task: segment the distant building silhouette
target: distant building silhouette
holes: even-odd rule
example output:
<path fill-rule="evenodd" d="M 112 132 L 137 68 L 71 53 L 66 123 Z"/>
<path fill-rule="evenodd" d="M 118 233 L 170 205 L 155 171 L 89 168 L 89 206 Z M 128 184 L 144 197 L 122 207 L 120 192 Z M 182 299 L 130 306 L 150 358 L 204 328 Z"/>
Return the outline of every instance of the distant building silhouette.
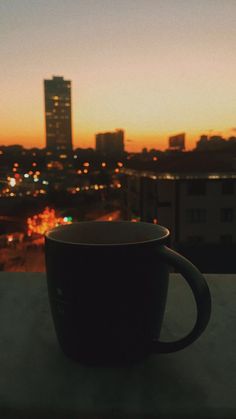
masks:
<path fill-rule="evenodd" d="M 209 137 L 206 135 L 201 135 L 200 139 L 196 142 L 196 150 L 218 150 L 227 149 L 229 145 L 230 145 L 235 141 L 231 141 L 229 142 L 221 136 L 219 135 L 214 135 Z M 235 137 L 230 137 L 233 138 Z"/>
<path fill-rule="evenodd" d="M 110 132 L 100 133 L 96 134 L 96 150 L 97 152 L 102 154 L 105 156 L 111 156 L 122 155 L 124 152 L 124 130 L 117 130 L 114 132 Z"/>
<path fill-rule="evenodd" d="M 66 80 L 62 77 L 54 77 L 50 80 L 44 80 L 45 106 L 46 134 L 46 147 L 51 150 L 61 152 L 72 151 L 72 138 L 71 115 L 71 81 Z"/>
<path fill-rule="evenodd" d="M 170 150 L 174 150 L 181 151 L 185 149 L 185 133 L 182 133 L 177 135 L 169 137 L 169 148 Z"/>

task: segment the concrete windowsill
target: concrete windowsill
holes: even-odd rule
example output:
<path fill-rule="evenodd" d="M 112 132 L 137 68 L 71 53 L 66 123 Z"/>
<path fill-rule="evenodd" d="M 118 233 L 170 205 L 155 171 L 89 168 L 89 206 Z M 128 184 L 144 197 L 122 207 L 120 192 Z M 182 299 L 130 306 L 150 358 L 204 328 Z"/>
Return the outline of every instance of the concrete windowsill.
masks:
<path fill-rule="evenodd" d="M 131 418 L 179 418 L 236 418 L 236 412 L 236 275 L 206 275 L 212 297 L 212 316 L 208 327 L 202 336 L 191 346 L 177 353 L 166 355 L 152 355 L 144 362 L 136 366 L 125 368 L 98 368 L 82 366 L 65 357 L 58 346 L 49 309 L 45 275 L 41 273 L 0 273 L 0 417 L 5 418 L 62 418 L 66 419 Z M 187 286 L 179 275 L 171 274 L 167 308 L 163 331 L 163 337 L 175 339 L 188 330 L 193 322 L 195 313 L 192 296 Z"/>

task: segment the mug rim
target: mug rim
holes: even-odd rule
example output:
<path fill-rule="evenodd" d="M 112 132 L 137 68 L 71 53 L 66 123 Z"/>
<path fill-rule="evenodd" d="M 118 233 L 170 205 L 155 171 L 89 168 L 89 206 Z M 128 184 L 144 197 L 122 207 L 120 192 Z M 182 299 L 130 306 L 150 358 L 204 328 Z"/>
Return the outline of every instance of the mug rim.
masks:
<path fill-rule="evenodd" d="M 112 247 L 133 246 L 153 244 L 161 243 L 170 236 L 170 232 L 167 228 L 163 226 L 158 224 L 154 224 L 146 222 L 139 222 L 135 223 L 130 221 L 125 220 L 123 221 L 84 221 L 74 222 L 70 224 L 62 225 L 56 227 L 50 230 L 45 233 L 45 239 L 59 244 L 78 246 L 89 247 Z M 128 242 L 110 243 L 100 243 L 78 242 L 67 240 L 65 240 L 52 236 L 56 232 L 62 231 L 73 225 L 83 225 L 87 224 L 91 225 L 96 223 L 106 225 L 117 224 L 142 225 L 157 231 L 163 234 L 159 237 L 156 237 L 148 239 Z"/>

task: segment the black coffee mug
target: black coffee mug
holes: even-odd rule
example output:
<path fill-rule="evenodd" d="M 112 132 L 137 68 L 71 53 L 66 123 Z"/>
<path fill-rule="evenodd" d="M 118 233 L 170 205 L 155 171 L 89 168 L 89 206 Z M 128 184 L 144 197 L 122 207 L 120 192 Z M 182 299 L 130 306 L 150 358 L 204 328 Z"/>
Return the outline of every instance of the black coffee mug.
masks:
<path fill-rule="evenodd" d="M 75 360 L 88 364 L 122 364 L 140 361 L 152 353 L 167 353 L 177 351 L 189 345 L 198 338 L 207 326 L 211 311 L 211 299 L 207 284 L 203 276 L 195 266 L 181 255 L 167 247 L 169 232 L 165 227 L 143 222 L 135 223 L 123 221 L 119 222 L 104 222 L 81 222 L 58 227 L 48 232 L 45 237 L 47 281 L 50 304 L 56 332 L 61 347 L 64 353 Z M 165 309 L 169 276 L 168 265 L 175 267 L 184 277 L 191 288 L 195 298 L 197 309 L 197 319 L 192 331 L 180 340 L 172 342 L 160 342 L 159 338 Z"/>

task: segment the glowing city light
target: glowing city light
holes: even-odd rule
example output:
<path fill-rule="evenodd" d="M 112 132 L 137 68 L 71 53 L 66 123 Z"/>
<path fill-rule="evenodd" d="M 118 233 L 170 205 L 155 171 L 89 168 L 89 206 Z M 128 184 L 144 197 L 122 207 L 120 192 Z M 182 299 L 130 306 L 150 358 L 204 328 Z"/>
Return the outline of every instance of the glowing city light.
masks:
<path fill-rule="evenodd" d="M 28 217 L 27 222 L 27 228 L 28 226 L 27 232 L 28 236 L 32 236 L 34 234 L 44 235 L 47 231 L 55 227 L 60 225 L 71 224 L 72 220 L 72 216 L 62 217 L 57 217 L 54 209 L 47 207 L 46 207 L 43 212 L 35 215 L 31 217 Z"/>
<path fill-rule="evenodd" d="M 15 178 L 10 178 L 9 180 L 9 184 L 12 188 L 13 187 L 16 185 L 16 181 Z"/>
<path fill-rule="evenodd" d="M 72 222 L 72 217 L 71 216 L 67 216 L 63 218 L 63 221 L 67 223 L 70 222 Z"/>

